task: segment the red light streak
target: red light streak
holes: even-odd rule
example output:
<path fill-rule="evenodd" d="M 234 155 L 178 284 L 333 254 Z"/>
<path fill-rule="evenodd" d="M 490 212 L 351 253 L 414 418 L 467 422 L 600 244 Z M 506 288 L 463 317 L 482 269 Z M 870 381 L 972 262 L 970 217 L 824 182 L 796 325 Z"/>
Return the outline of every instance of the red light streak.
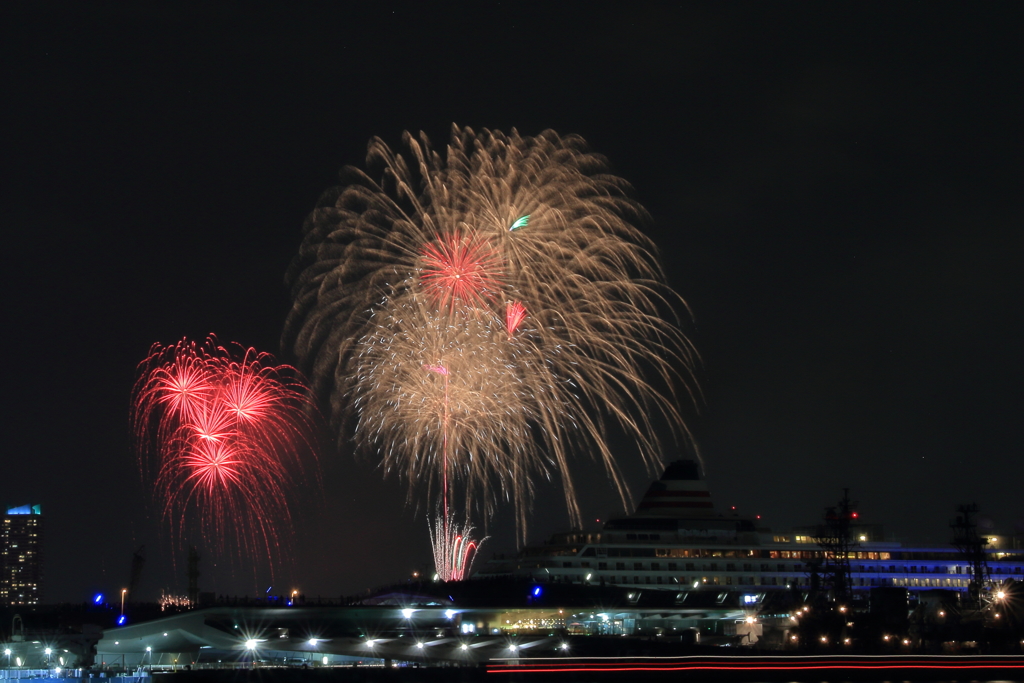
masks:
<path fill-rule="evenodd" d="M 962 657 L 923 659 L 884 659 L 864 662 L 867 656 L 859 660 L 792 661 L 774 661 L 756 660 L 742 662 L 666 662 L 662 664 L 654 662 L 592 663 L 497 665 L 488 668 L 488 673 L 551 673 L 576 672 L 674 671 L 784 671 L 788 672 L 834 670 L 944 670 L 999 669 L 1009 670 L 1024 669 L 1024 662 L 1018 658 L 1008 658 L 1002 661 L 989 658 L 967 661 Z M 649 660 L 658 658 L 639 658 Z"/>

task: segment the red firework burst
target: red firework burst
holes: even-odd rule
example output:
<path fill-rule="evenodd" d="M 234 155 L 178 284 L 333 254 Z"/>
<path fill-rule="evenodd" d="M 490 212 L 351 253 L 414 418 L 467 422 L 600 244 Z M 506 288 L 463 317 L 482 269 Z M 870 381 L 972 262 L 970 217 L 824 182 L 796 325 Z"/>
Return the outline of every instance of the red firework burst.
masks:
<path fill-rule="evenodd" d="M 144 479 L 154 469 L 153 488 L 163 496 L 163 515 L 172 522 L 172 533 L 179 541 L 189 527 L 198 527 L 198 533 L 212 541 L 234 541 L 243 553 L 270 553 L 279 543 L 276 527 L 286 528 L 290 518 L 287 496 L 288 486 L 305 473 L 306 455 L 314 455 L 309 394 L 290 366 L 277 366 L 270 355 L 239 347 L 233 352 L 220 346 L 212 336 L 202 345 L 184 340 L 168 348 L 156 344 L 141 366 L 133 393 L 132 420 Z"/>
<path fill-rule="evenodd" d="M 157 368 L 154 374 L 154 388 L 159 394 L 159 402 L 167 406 L 170 412 L 184 419 L 195 419 L 209 401 L 212 388 L 209 378 L 209 370 L 201 360 L 195 357 L 178 356 L 166 367 Z"/>
<path fill-rule="evenodd" d="M 189 472 L 187 476 L 187 481 L 192 481 L 198 486 L 214 490 L 224 486 L 235 485 L 240 483 L 246 463 L 229 445 L 215 442 L 205 441 L 197 445 L 196 449 L 184 455 L 182 463 Z"/>
<path fill-rule="evenodd" d="M 507 302 L 506 309 L 506 327 L 510 337 L 513 335 L 527 315 L 527 311 L 522 303 L 518 301 Z"/>
<path fill-rule="evenodd" d="M 454 231 L 423 247 L 421 254 L 423 262 L 419 277 L 426 292 L 435 306 L 453 311 L 457 302 L 474 307 L 484 307 L 501 285 L 497 276 L 502 262 L 486 240 L 462 236 L 458 231 Z"/>

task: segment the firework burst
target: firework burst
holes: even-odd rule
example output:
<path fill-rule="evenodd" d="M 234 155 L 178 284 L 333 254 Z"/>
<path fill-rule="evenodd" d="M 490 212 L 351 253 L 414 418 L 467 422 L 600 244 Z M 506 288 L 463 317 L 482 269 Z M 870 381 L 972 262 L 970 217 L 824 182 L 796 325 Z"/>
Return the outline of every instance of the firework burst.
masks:
<path fill-rule="evenodd" d="M 288 275 L 295 299 L 284 337 L 310 372 L 316 392 L 330 397 L 332 419 L 344 441 L 352 423 L 357 444 L 407 481 L 412 495 L 422 488 L 428 495 L 459 482 L 465 507 L 491 511 L 499 499 L 512 499 L 522 535 L 536 475 L 560 477 L 572 521 L 580 522 L 569 460 L 572 451 L 593 455 L 628 500 L 605 426 L 610 419 L 634 439 L 644 460 L 653 467 L 661 458 L 652 423 L 660 415 L 686 435 L 677 407 L 677 390 L 688 391 L 693 350 L 676 325 L 673 310 L 682 301 L 666 286 L 649 241 L 637 227 L 648 219 L 623 180 L 609 174 L 605 160 L 589 152 L 581 139 L 545 132 L 536 137 L 454 128 L 444 155 L 432 150 L 425 136 L 404 135 L 407 154 L 396 154 L 377 138 L 370 143 L 367 162 L 373 176 L 353 167 L 343 170 L 343 185 L 327 193 L 306 222 L 303 245 Z"/>
<path fill-rule="evenodd" d="M 132 402 L 132 423 L 140 465 L 145 480 L 159 493 L 163 518 L 171 523 L 172 534 L 179 543 L 187 533 L 196 533 L 220 545 L 234 545 L 246 556 L 272 553 L 281 541 L 276 529 L 289 526 L 288 492 L 308 472 L 306 455 L 314 455 L 307 389 L 290 367 L 276 365 L 272 357 L 249 349 L 221 347 L 211 335 L 202 345 L 184 340 L 173 346 L 153 345 L 149 357 L 140 364 Z"/>
<path fill-rule="evenodd" d="M 477 541 L 470 537 L 475 528 L 468 524 L 460 525 L 440 515 L 430 528 L 430 534 L 436 571 L 441 581 L 461 581 L 468 576 L 480 546 L 487 538 Z"/>

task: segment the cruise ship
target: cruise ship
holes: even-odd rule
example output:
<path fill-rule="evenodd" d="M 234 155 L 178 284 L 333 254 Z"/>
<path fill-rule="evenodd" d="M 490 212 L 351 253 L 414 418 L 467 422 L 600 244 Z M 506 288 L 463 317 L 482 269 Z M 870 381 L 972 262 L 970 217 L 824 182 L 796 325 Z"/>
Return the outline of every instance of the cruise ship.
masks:
<path fill-rule="evenodd" d="M 689 591 L 707 589 L 744 593 L 744 599 L 759 602 L 771 591 L 810 589 L 813 578 L 812 568 L 824 555 L 816 540 L 814 527 L 778 534 L 763 526 L 759 518 L 717 509 L 697 461 L 678 460 L 668 465 L 660 479 L 652 483 L 632 515 L 608 520 L 599 533 L 574 532 L 557 534 L 540 546 L 527 546 L 513 558 L 499 557 L 478 566 L 477 578 L 508 576 L 536 581 L 633 586 L 656 590 Z M 849 526 L 852 544 L 848 559 L 854 597 L 864 596 L 874 587 L 906 587 L 912 596 L 921 591 L 943 589 L 966 593 L 971 578 L 969 562 L 952 545 L 943 547 L 915 546 L 884 540 L 882 525 L 853 522 Z M 986 535 L 985 554 L 989 581 L 995 584 L 1011 579 L 1024 580 L 1024 539 L 1019 536 Z"/>

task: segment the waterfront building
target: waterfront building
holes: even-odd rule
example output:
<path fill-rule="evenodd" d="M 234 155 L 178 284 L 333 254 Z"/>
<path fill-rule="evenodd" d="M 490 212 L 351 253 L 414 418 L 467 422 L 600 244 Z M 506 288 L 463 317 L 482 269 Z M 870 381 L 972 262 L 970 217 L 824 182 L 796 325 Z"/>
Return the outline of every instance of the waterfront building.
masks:
<path fill-rule="evenodd" d="M 767 593 L 794 589 L 807 592 L 817 581 L 817 573 L 826 557 L 817 543 L 815 526 L 779 533 L 767 528 L 757 516 L 747 516 L 717 509 L 697 462 L 681 459 L 670 464 L 658 481 L 653 482 L 632 515 L 608 520 L 599 532 L 576 531 L 557 534 L 542 545 L 528 546 L 512 558 L 496 558 L 480 565 L 476 578 L 505 576 L 544 583 L 557 582 L 626 586 L 646 590 L 676 591 L 682 596 L 691 591 L 736 591 L 759 603 Z M 964 593 L 970 581 L 970 564 L 952 547 L 908 545 L 884 538 L 882 525 L 863 523 L 857 518 L 849 524 L 853 545 L 848 557 L 854 596 L 867 596 L 871 588 L 904 587 L 911 593 L 942 588 Z M 985 550 L 990 582 L 997 583 L 1009 579 L 1024 580 L 1024 552 L 1019 537 L 990 534 Z"/>
<path fill-rule="evenodd" d="M 42 599 L 43 562 L 42 549 L 43 524 L 40 505 L 24 505 L 8 508 L 0 524 L 0 603 L 7 605 L 38 605 Z"/>

